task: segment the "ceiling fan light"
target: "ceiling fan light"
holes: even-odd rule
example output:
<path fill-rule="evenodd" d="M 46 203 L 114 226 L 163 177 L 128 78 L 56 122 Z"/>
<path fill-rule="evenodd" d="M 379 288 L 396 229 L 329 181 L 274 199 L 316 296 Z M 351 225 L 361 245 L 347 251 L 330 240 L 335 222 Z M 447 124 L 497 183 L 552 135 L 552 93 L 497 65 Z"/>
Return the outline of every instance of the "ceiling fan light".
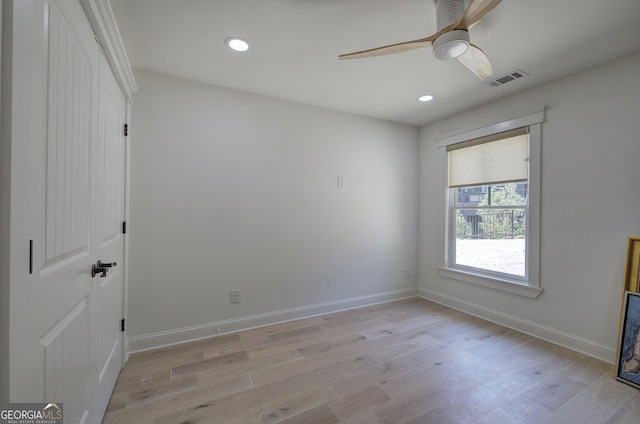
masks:
<path fill-rule="evenodd" d="M 433 42 L 433 54 L 436 59 L 441 60 L 447 60 L 459 57 L 467 51 L 470 45 L 468 32 L 463 30 L 453 30 L 443 34 Z"/>

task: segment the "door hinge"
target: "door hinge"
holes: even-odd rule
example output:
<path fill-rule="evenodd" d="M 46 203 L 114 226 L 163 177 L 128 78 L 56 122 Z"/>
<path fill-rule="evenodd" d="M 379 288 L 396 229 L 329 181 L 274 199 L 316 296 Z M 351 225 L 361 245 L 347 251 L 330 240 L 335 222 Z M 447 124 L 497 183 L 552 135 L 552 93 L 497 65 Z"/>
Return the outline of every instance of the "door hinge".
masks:
<path fill-rule="evenodd" d="M 30 240 L 29 243 L 29 274 L 33 274 L 33 244 L 34 246 L 33 240 Z"/>
<path fill-rule="evenodd" d="M 129 136 L 128 135 L 128 123 L 125 123 L 124 126 L 123 132 L 125 137 Z"/>
<path fill-rule="evenodd" d="M 122 234 L 126 234 L 127 232 L 127 223 L 128 222 L 124 221 L 122 223 Z"/>
<path fill-rule="evenodd" d="M 125 320 L 123 317 L 121 320 L 121 332 L 124 332 L 125 330 Z"/>

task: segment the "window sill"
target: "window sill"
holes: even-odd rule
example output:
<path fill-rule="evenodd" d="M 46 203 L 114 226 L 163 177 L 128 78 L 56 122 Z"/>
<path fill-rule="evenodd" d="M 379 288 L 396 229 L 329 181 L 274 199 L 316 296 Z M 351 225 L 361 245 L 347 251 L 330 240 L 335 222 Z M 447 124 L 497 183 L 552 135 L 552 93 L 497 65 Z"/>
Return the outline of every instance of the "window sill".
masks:
<path fill-rule="evenodd" d="M 458 269 L 450 268 L 440 267 L 439 272 L 441 276 L 476 285 L 497 290 L 530 298 L 537 298 L 542 292 L 542 288 L 534 287 L 511 280 L 488 276 Z"/>

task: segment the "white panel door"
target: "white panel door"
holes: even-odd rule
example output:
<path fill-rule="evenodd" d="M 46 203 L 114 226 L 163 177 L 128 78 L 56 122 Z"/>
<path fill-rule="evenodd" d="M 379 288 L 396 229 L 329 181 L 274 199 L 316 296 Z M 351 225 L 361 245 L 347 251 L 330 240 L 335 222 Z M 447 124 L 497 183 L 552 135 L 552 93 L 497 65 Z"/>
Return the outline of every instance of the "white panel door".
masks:
<path fill-rule="evenodd" d="M 107 407 L 108 401 L 122 365 L 122 350 L 120 322 L 122 315 L 124 243 L 121 229 L 124 215 L 124 180 L 125 140 L 123 130 L 125 119 L 126 100 L 103 54 L 101 54 L 100 64 L 99 116 L 98 123 L 98 159 L 97 170 L 100 175 L 96 196 L 99 210 L 96 216 L 100 216 L 100 222 L 95 227 L 96 237 L 99 241 L 98 255 L 107 270 L 105 277 L 99 276 L 94 305 L 96 321 L 92 329 L 96 337 L 98 375 L 96 401 L 96 414 L 102 416 Z"/>
<path fill-rule="evenodd" d="M 101 52 L 79 0 L 12 0 L 9 14 L 12 49 L 10 94 L 11 110 L 11 257 L 9 363 L 9 402 L 63 402 L 65 423 L 99 423 L 122 363 L 119 322 L 121 318 L 123 241 L 119 230 L 123 215 L 124 183 L 124 144 L 122 134 L 124 99 Z M 116 265 L 106 269 L 105 276 L 92 276 L 92 267 L 99 260 Z"/>
<path fill-rule="evenodd" d="M 87 423 L 91 417 L 93 376 L 91 357 L 91 311 L 97 300 L 92 294 L 96 291 L 97 279 L 92 277 L 90 272 L 98 245 L 92 229 L 96 224 L 95 188 L 100 175 L 97 171 L 97 86 L 99 79 L 99 49 L 87 24 L 80 20 L 83 11 L 77 8 L 74 1 L 44 2 L 45 24 L 44 33 L 47 53 L 46 120 L 45 134 L 41 144 L 33 140 L 35 150 L 43 146 L 44 161 L 38 165 L 42 168 L 37 172 L 38 163 L 31 164 L 36 174 L 42 175 L 42 187 L 37 192 L 42 195 L 43 210 L 36 220 L 43 224 L 42 233 L 34 237 L 34 283 L 36 287 L 39 324 L 29 341 L 39 341 L 44 357 L 44 368 L 34 367 L 34 372 L 42 373 L 44 388 L 42 402 L 63 402 L 65 423 Z M 32 181 L 33 188 L 40 188 L 36 181 Z"/>

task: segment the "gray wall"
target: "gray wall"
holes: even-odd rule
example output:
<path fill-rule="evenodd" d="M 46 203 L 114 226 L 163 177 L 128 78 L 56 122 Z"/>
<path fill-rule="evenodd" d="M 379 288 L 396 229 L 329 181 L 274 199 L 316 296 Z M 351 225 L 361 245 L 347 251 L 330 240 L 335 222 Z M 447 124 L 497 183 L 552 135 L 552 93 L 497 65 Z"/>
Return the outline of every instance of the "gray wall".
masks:
<path fill-rule="evenodd" d="M 419 130 L 399 125 L 136 70 L 139 87 L 133 110 L 130 243 L 129 335 L 135 350 L 212 334 L 219 326 L 223 332 L 409 295 L 414 291 L 418 266 L 420 295 L 610 361 L 614 360 L 627 237 L 640 234 L 640 198 L 638 194 L 640 146 L 640 83 L 640 55 L 635 55 L 431 124 Z M 437 273 L 444 260 L 444 203 L 445 157 L 434 141 L 438 135 L 503 117 L 540 105 L 546 105 L 546 118 L 542 128 L 541 297 L 528 299 L 447 279 Z M 230 304 L 229 290 L 241 289 L 241 304 Z M 346 188 L 336 189 L 336 176 L 345 175 Z"/>
<path fill-rule="evenodd" d="M 548 84 L 421 128 L 420 159 L 420 289 L 421 295 L 505 324 L 610 361 L 614 360 L 623 283 L 627 236 L 640 235 L 640 115 L 640 55 L 636 55 Z M 439 275 L 438 267 L 444 265 L 445 209 L 445 152 L 437 149 L 436 136 L 505 116 L 539 105 L 546 105 L 546 118 L 542 126 L 541 236 L 541 286 L 544 291 L 538 299 L 529 299 L 444 278 Z"/>
<path fill-rule="evenodd" d="M 207 335 L 219 328 L 223 331 L 417 294 L 418 196 L 418 129 L 138 70 L 135 75 L 140 91 L 134 96 L 131 139 L 131 196 L 128 334 L 135 350 Z M 230 289 L 241 289 L 241 303 L 230 304 Z M 345 188 L 337 188 L 337 175 L 345 176 Z"/>

